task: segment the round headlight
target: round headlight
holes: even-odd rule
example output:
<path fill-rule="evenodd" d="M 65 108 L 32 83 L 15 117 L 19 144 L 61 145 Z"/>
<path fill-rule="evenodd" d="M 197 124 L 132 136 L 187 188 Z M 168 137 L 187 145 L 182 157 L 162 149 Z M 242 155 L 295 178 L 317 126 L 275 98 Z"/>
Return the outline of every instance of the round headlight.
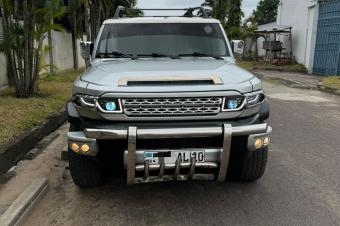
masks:
<path fill-rule="evenodd" d="M 114 102 L 106 102 L 105 105 L 105 107 L 107 111 L 116 111 L 117 107 L 116 103 Z"/>
<path fill-rule="evenodd" d="M 237 100 L 228 100 L 227 103 L 227 108 L 233 110 L 231 109 L 236 109 L 238 107 L 238 103 Z"/>

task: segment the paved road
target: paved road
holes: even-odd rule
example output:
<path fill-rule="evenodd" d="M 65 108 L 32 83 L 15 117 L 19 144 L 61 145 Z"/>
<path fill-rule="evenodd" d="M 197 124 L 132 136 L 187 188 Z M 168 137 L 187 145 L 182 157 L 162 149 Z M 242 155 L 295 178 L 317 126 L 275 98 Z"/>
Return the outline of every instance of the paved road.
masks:
<path fill-rule="evenodd" d="M 9 200 L 16 195 L 11 189 L 19 190 L 27 184 L 31 178 L 43 176 L 48 177 L 51 183 L 50 190 L 26 221 L 24 225 L 184 225 L 340 225 L 340 98 L 319 92 L 288 88 L 277 84 L 265 83 L 265 89 L 270 99 L 272 112 L 270 121 L 273 127 L 274 131 L 267 169 L 263 179 L 253 184 L 233 182 L 219 184 L 212 182 L 175 182 L 139 185 L 127 188 L 122 181 L 118 180 L 113 183 L 96 189 L 80 190 L 74 186 L 70 178 L 68 171 L 64 169 L 66 163 L 60 162 L 58 158 L 60 148 L 66 145 L 65 134 L 66 126 L 57 131 L 62 135 L 56 140 L 36 159 L 32 161 L 25 161 L 18 166 L 18 176 L 4 187 L 0 193 L 0 200 Z M 6 190 L 12 195 L 6 196 Z"/>

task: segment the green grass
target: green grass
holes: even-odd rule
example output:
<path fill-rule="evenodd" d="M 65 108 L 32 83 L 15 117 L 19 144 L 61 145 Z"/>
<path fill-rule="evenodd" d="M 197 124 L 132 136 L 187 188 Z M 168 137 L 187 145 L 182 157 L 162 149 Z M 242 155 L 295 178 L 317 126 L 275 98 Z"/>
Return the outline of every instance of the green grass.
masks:
<path fill-rule="evenodd" d="M 323 85 L 328 88 L 336 90 L 340 90 L 340 76 L 328 76 L 330 77 L 326 77 L 322 79 Z"/>
<path fill-rule="evenodd" d="M 295 64 L 279 65 L 279 66 L 271 64 L 264 64 L 263 62 L 257 61 L 241 61 L 236 63 L 238 64 L 238 65 L 247 70 L 282 70 L 290 72 L 297 72 L 306 71 L 306 69 L 303 65 L 299 64 Z"/>
<path fill-rule="evenodd" d="M 67 72 L 56 75 L 45 75 L 38 83 L 39 92 L 35 97 L 27 98 L 16 98 L 14 88 L 9 88 L 0 91 L 0 136 L 0 143 L 2 145 L 15 139 L 17 135 L 38 125 L 52 114 L 58 111 L 64 107 L 66 102 L 71 98 L 73 82 L 82 71 L 73 71 L 71 72 Z"/>

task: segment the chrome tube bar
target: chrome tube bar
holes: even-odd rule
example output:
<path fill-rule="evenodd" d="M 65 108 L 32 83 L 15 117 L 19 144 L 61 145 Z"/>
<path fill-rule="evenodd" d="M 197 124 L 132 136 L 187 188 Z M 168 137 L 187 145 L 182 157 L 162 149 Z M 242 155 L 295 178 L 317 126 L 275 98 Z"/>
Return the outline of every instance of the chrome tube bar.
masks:
<path fill-rule="evenodd" d="M 128 132 L 128 153 L 127 172 L 127 183 L 128 185 L 132 185 L 135 184 L 135 172 L 136 146 L 137 132 L 137 128 L 135 127 L 129 127 Z"/>
<path fill-rule="evenodd" d="M 219 136 L 223 134 L 223 127 L 192 127 L 190 128 L 166 128 L 146 129 L 144 128 L 138 129 L 137 133 L 138 139 L 150 139 L 173 138 L 185 138 L 204 137 Z M 128 131 L 121 129 L 92 129 L 86 128 L 84 132 L 87 138 L 98 139 L 126 139 L 128 135 Z M 267 122 L 262 124 L 259 124 L 243 126 L 231 127 L 232 135 L 235 136 L 254 134 L 261 133 L 266 133 L 268 126 Z"/>
<path fill-rule="evenodd" d="M 232 135 L 232 129 L 230 125 L 224 124 L 223 127 L 224 127 L 223 142 L 223 150 L 221 155 L 220 166 L 218 177 L 217 181 L 218 180 L 220 182 L 224 182 L 225 179 L 227 174 L 227 171 L 229 163 L 230 151 Z"/>

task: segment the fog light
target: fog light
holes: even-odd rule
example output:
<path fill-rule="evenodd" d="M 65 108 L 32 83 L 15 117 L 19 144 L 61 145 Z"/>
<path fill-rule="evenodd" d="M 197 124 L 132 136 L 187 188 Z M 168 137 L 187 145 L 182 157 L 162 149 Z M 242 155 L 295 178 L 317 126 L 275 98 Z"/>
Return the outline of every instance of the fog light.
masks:
<path fill-rule="evenodd" d="M 71 150 L 75 152 L 79 152 L 79 145 L 75 143 L 72 143 L 70 146 Z"/>
<path fill-rule="evenodd" d="M 269 137 L 265 137 L 267 138 L 264 138 L 263 143 L 264 146 L 268 146 L 270 142 L 270 138 Z"/>
<path fill-rule="evenodd" d="M 262 139 L 261 138 L 257 138 L 259 139 L 256 139 L 255 144 L 255 148 L 258 149 L 262 147 L 264 143 Z"/>
<path fill-rule="evenodd" d="M 82 145 L 80 149 L 83 153 L 87 153 L 89 151 L 90 147 L 86 144 Z"/>

